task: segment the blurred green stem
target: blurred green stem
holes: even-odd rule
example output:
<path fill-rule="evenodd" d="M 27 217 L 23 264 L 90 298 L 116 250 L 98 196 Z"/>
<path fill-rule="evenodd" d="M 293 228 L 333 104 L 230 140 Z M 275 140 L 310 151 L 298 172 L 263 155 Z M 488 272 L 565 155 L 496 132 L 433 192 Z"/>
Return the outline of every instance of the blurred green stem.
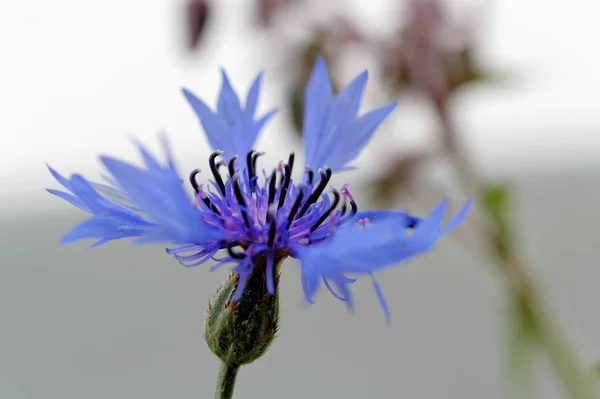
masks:
<path fill-rule="evenodd" d="M 215 392 L 214 399 L 232 399 L 237 375 L 239 369 L 238 365 L 227 364 L 221 361 L 217 378 L 217 383 Z"/>
<path fill-rule="evenodd" d="M 499 268 L 506 276 L 510 293 L 514 296 L 521 296 L 529 310 L 541 343 L 554 368 L 556 373 L 570 397 L 577 399 L 593 399 L 597 397 L 592 380 L 586 368 L 582 365 L 569 345 L 551 316 L 551 312 L 548 308 L 539 291 L 534 287 L 532 278 L 528 275 L 526 267 L 515 257 L 498 263 Z"/>
<path fill-rule="evenodd" d="M 550 310 L 539 289 L 535 286 L 533 277 L 529 274 L 528 269 L 519 255 L 515 244 L 510 240 L 499 240 L 499 235 L 503 234 L 502 230 L 507 222 L 503 216 L 496 218 L 488 212 L 481 212 L 475 209 L 472 226 L 479 237 L 483 237 L 488 250 L 494 255 L 499 272 L 504 277 L 509 295 L 520 299 L 530 315 L 532 325 L 537 332 L 540 341 L 557 375 L 570 397 L 576 399 L 593 399 L 598 397 L 588 370 L 581 364 L 574 351 L 568 343 L 553 318 Z M 464 189 L 472 195 L 483 195 L 486 187 L 482 184 L 482 180 L 477 173 L 477 169 L 472 166 L 468 156 L 457 142 L 458 136 L 446 104 L 437 103 L 435 106 L 441 126 L 447 152 L 453 156 L 455 169 Z"/>

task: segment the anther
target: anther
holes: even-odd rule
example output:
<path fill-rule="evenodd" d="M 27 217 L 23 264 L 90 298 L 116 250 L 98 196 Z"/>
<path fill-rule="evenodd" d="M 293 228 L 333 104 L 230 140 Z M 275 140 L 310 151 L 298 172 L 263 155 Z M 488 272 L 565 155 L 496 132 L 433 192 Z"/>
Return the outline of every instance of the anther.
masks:
<path fill-rule="evenodd" d="M 347 210 L 347 197 L 348 196 L 344 195 L 341 207 L 341 216 L 344 216 Z"/>
<path fill-rule="evenodd" d="M 350 199 L 350 202 L 351 208 L 350 212 L 341 219 L 339 220 L 338 225 L 344 224 L 346 222 L 351 219 L 356 215 L 358 211 L 358 207 L 356 203 L 353 199 Z"/>
<path fill-rule="evenodd" d="M 278 186 L 279 186 L 280 189 L 282 189 L 286 178 L 285 167 L 286 166 L 284 162 L 282 161 L 280 161 L 277 168 L 278 171 L 281 175 L 280 181 Z"/>
<path fill-rule="evenodd" d="M 288 159 L 288 163 L 287 163 L 290 169 L 290 174 L 292 170 L 293 171 L 294 162 L 295 158 L 295 153 L 293 152 L 291 152 Z"/>
<path fill-rule="evenodd" d="M 408 225 L 405 227 L 412 229 L 416 228 L 419 223 L 420 223 L 421 219 L 415 217 L 409 216 L 407 217 L 409 218 Z"/>
<path fill-rule="evenodd" d="M 256 168 L 257 158 L 265 154 L 264 152 L 255 152 L 252 156 L 252 157 L 251 161 L 252 165 L 253 174 L 256 175 Z"/>
<path fill-rule="evenodd" d="M 250 228 L 250 224 L 248 216 L 246 210 L 246 203 L 241 190 L 239 182 L 239 175 L 235 173 L 233 177 L 232 177 L 234 193 L 237 201 L 239 205 L 246 228 Z"/>
<path fill-rule="evenodd" d="M 275 197 L 276 187 L 276 169 L 273 169 L 273 171 L 270 177 L 268 191 L 268 205 L 270 206 L 273 202 Z"/>
<path fill-rule="evenodd" d="M 337 206 L 340 200 L 340 195 L 338 191 L 337 190 L 333 190 L 334 199 L 333 200 L 329 207 L 321 216 L 318 220 L 310 229 L 311 233 L 315 231 L 329 216 L 334 210 Z"/>
<path fill-rule="evenodd" d="M 270 223 L 268 234 L 268 241 L 267 243 L 268 247 L 272 248 L 274 244 L 276 233 L 276 210 L 274 207 L 270 207 L 267 212 L 267 220 L 271 222 Z"/>
<path fill-rule="evenodd" d="M 316 202 L 326 187 L 329 181 L 328 175 L 331 178 L 331 170 L 326 167 L 325 170 L 318 170 L 321 178 L 317 187 L 313 191 L 304 204 L 301 209 L 298 215 L 299 218 L 303 216 L 308 209 L 310 205 Z"/>
<path fill-rule="evenodd" d="M 298 186 L 298 191 L 299 191 L 295 201 L 289 213 L 286 228 L 288 231 L 298 211 L 300 205 L 302 201 L 304 194 L 304 187 L 301 185 Z"/>
<path fill-rule="evenodd" d="M 236 155 L 232 157 L 228 164 L 228 170 L 231 177 L 233 177 L 235 173 L 235 163 L 238 157 L 237 155 Z"/>
<path fill-rule="evenodd" d="M 212 204 L 210 200 L 202 190 L 197 182 L 196 177 L 201 171 L 200 169 L 194 169 L 190 174 L 189 179 L 192 186 L 198 197 L 204 202 L 206 206 L 216 214 L 220 215 L 220 212 L 216 206 Z"/>
<path fill-rule="evenodd" d="M 250 187 L 250 191 L 254 193 L 256 186 L 254 179 L 256 175 L 256 159 L 260 156 L 265 154 L 261 152 L 256 152 L 254 149 L 247 153 L 246 160 Z"/>
<path fill-rule="evenodd" d="M 223 152 L 219 150 L 212 153 L 209 158 L 209 164 L 211 171 L 220 190 L 223 196 L 225 196 L 225 186 L 221 176 L 218 170 L 218 166 L 215 162 L 216 157 L 221 155 L 224 153 Z"/>
<path fill-rule="evenodd" d="M 350 201 L 351 209 L 350 215 L 355 216 L 358 211 L 358 207 L 355 201 L 353 200 Z"/>
<path fill-rule="evenodd" d="M 196 193 L 199 193 L 200 189 L 196 179 L 196 176 L 202 171 L 199 169 L 195 169 L 190 173 L 189 178 L 190 183 Z"/>
<path fill-rule="evenodd" d="M 364 228 L 369 222 L 370 224 L 370 219 L 368 218 L 360 218 L 357 223 Z"/>
<path fill-rule="evenodd" d="M 235 259 L 245 259 L 246 257 L 245 253 L 243 252 L 236 252 L 232 249 L 234 248 L 230 246 L 231 247 L 227 247 L 227 250 L 230 256 L 231 257 Z"/>
<path fill-rule="evenodd" d="M 313 171 L 309 169 L 307 173 L 308 175 L 308 182 L 310 186 L 312 186 L 314 177 L 314 173 Z"/>
<path fill-rule="evenodd" d="M 249 172 L 252 170 L 252 157 L 256 150 L 252 149 L 247 153 L 246 158 L 246 162 L 247 168 Z"/>
<path fill-rule="evenodd" d="M 285 177 L 281 188 L 278 204 L 278 209 L 282 207 L 285 201 L 288 189 L 290 184 L 291 178 L 291 167 L 288 165 L 284 165 L 285 172 L 284 177 Z M 293 158 L 292 161 L 293 163 Z"/>

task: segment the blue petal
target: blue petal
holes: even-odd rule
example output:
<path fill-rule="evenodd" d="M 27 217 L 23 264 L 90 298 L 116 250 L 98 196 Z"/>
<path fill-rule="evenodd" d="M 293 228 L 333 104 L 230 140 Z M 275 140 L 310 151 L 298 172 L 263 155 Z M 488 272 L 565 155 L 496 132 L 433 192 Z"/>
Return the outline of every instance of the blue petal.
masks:
<path fill-rule="evenodd" d="M 187 89 L 183 88 L 182 92 L 195 112 L 200 121 L 209 144 L 214 150 L 224 150 L 228 145 L 226 138 L 227 136 L 228 128 L 224 120 L 219 119 L 206 104 Z"/>
<path fill-rule="evenodd" d="M 388 326 L 390 325 L 391 321 L 389 307 L 386 300 L 382 290 L 374 275 L 371 272 L 370 275 L 372 280 L 373 288 L 376 294 L 381 307 L 382 307 Z"/>
<path fill-rule="evenodd" d="M 261 81 L 262 81 L 263 72 L 260 72 L 256 77 L 251 86 L 247 94 L 244 115 L 244 119 L 249 122 L 253 120 L 255 112 L 256 112 L 259 98 Z"/>
<path fill-rule="evenodd" d="M 319 155 L 318 146 L 322 132 L 322 124 L 330 101 L 332 96 L 332 89 L 325 61 L 320 57 L 318 57 L 307 85 L 304 92 L 304 107 L 303 130 L 303 135 L 305 159 L 305 163 L 316 169 L 322 166 L 314 164 L 315 158 Z"/>
<path fill-rule="evenodd" d="M 76 174 L 72 176 L 71 180 L 65 178 L 50 168 L 51 172 L 64 187 L 69 189 L 70 193 L 49 189 L 47 191 L 67 201 L 92 215 L 92 217 L 72 229 L 62 237 L 61 243 L 69 243 L 81 239 L 94 238 L 98 239 L 92 246 L 97 246 L 112 240 L 128 237 L 138 237 L 153 229 L 154 223 L 145 219 L 140 215 L 101 195 L 90 182 L 81 176 Z"/>
<path fill-rule="evenodd" d="M 174 166 L 170 152 L 165 148 L 168 159 L 167 166 L 161 165 L 155 158 L 150 155 L 144 147 L 140 146 L 140 151 L 144 158 L 147 169 L 142 169 L 117 159 L 109 157 L 100 157 L 103 163 L 119 186 L 135 205 L 155 223 L 153 230 L 147 233 L 139 242 L 168 241 L 201 244 L 221 237 L 222 233 L 210 227 L 204 223 L 201 211 L 194 206 L 182 187 L 181 180 Z"/>
<path fill-rule="evenodd" d="M 301 271 L 301 281 L 306 302 L 313 303 L 313 298 L 320 287 L 319 274 L 318 270 L 314 270 L 315 263 L 308 263 L 302 264 Z M 296 255 L 293 257 L 297 257 Z"/>
<path fill-rule="evenodd" d="M 144 235 L 151 225 L 146 222 L 140 223 L 134 219 L 126 219 L 106 216 L 104 217 L 94 217 L 85 221 L 78 225 L 68 232 L 62 237 L 60 242 L 64 244 L 71 243 L 78 240 L 90 238 L 98 238 L 102 240 L 101 243 L 105 243 L 114 240 L 129 237 Z"/>
<path fill-rule="evenodd" d="M 343 138 L 339 133 L 335 145 L 331 147 L 326 155 L 328 157 L 326 165 L 335 165 L 331 168 L 337 171 L 348 169 L 345 165 L 356 157 L 369 142 L 375 130 L 387 117 L 396 107 L 397 103 L 392 103 L 371 111 L 357 119 L 352 121 L 339 131 L 344 132 Z"/>
<path fill-rule="evenodd" d="M 397 219 L 398 226 L 409 227 L 416 226 L 422 219 L 411 215 L 407 213 L 399 211 L 377 210 L 368 210 L 366 211 L 361 211 L 357 212 L 355 216 L 351 220 L 352 222 L 356 222 L 362 219 L 366 219 L 370 222 L 376 222 L 382 219 L 387 220 L 393 218 Z"/>
<path fill-rule="evenodd" d="M 272 110 L 262 117 L 255 121 L 255 115 L 259 98 L 262 73 L 259 73 L 250 88 L 246 100 L 245 110 L 241 105 L 239 98 L 232 86 L 225 71 L 221 69 L 222 84 L 217 103 L 217 109 L 214 113 L 207 104 L 198 98 L 187 89 L 181 89 L 184 95 L 198 116 L 209 143 L 214 150 L 223 150 L 225 158 L 229 159 L 235 155 L 243 156 L 252 149 L 259 134 L 266 123 L 276 111 Z"/>
<path fill-rule="evenodd" d="M 358 110 L 368 77 L 366 71 L 360 74 L 343 90 L 332 100 L 332 93 L 326 65 L 322 58 L 318 58 L 304 94 L 305 106 L 303 129 L 305 160 L 306 164 L 314 170 L 326 166 L 337 172 L 351 168 L 346 165 L 353 160 L 362 150 L 371 138 L 374 131 L 379 125 L 392 111 L 397 104 L 393 103 L 371 111 L 357 119 Z"/>
<path fill-rule="evenodd" d="M 69 180 L 64 177 L 47 164 L 47 167 L 54 178 L 64 187 L 68 190 L 71 191 L 71 184 Z"/>
<path fill-rule="evenodd" d="M 335 163 L 329 153 L 335 149 L 339 144 L 338 142 L 343 129 L 348 122 L 353 121 L 356 117 L 368 76 L 367 72 L 365 71 L 360 74 L 330 102 L 327 111 L 326 116 L 317 132 L 313 150 L 314 158 L 309 165 L 331 166 Z"/>
<path fill-rule="evenodd" d="M 91 210 L 80 201 L 77 197 L 72 194 L 57 190 L 51 189 L 46 189 L 47 192 L 54 195 L 67 201 L 73 205 L 91 214 Z"/>
<path fill-rule="evenodd" d="M 114 202 L 134 211 L 139 212 L 140 210 L 127 196 L 125 193 L 115 187 L 108 185 L 99 183 L 91 182 L 92 186 L 101 194 Z"/>
<path fill-rule="evenodd" d="M 453 229 L 465 218 L 473 203 L 473 198 L 469 198 L 468 200 L 459 211 L 446 225 L 441 232 L 442 235 L 447 233 Z"/>
<path fill-rule="evenodd" d="M 323 278 L 335 283 L 338 292 L 350 300 L 349 281 L 345 278 L 345 274 L 370 275 L 376 271 L 396 264 L 426 251 L 444 234 L 448 231 L 448 227 L 454 227 L 464 219 L 472 202 L 470 199 L 446 227 L 442 229 L 442 221 L 446 207 L 446 202 L 439 203 L 426 218 L 418 219 L 401 212 L 381 211 L 365 211 L 361 215 L 369 217 L 370 222 L 361 227 L 351 223 L 339 229 L 332 238 L 322 244 L 295 249 L 295 255 L 302 261 L 302 279 L 313 284 L 304 284 L 305 295 L 312 298 L 317 288 L 313 285 Z M 374 287 L 383 308 L 387 312 L 383 296 L 375 280 Z M 406 232 L 407 223 L 414 219 L 418 220 L 412 235 Z"/>

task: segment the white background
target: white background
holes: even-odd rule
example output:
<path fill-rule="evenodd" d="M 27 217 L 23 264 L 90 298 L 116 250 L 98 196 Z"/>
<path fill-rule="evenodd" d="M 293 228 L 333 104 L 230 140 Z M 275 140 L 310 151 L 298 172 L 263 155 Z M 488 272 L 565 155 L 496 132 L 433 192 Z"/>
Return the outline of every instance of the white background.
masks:
<path fill-rule="evenodd" d="M 208 150 L 195 117 L 178 91 L 185 85 L 213 104 L 219 86 L 219 65 L 227 69 L 239 93 L 244 93 L 253 75 L 261 68 L 267 68 L 262 110 L 283 101 L 278 72 L 269 71 L 278 55 L 270 56 L 268 45 L 260 35 L 247 35 L 251 20 L 249 2 L 230 0 L 218 2 L 206 39 L 209 44 L 194 55 L 185 51 L 181 0 L 85 2 L 66 0 L 5 1 L 0 2 L 0 156 L 1 200 L 10 206 L 28 203 L 39 194 L 38 187 L 53 185 L 43 163 L 47 162 L 66 174 L 79 170 L 95 178 L 99 170 L 95 155 L 101 152 L 131 157 L 134 153 L 130 138 L 136 136 L 155 148 L 157 131 L 167 131 L 180 160 L 191 167 L 204 159 Z M 534 0 L 526 2 L 510 0 L 478 4 L 482 63 L 501 74 L 498 84 L 476 87 L 464 93 L 456 105 L 464 140 L 470 143 L 482 168 L 492 172 L 521 172 L 530 169 L 585 167 L 599 165 L 600 130 L 600 53 L 596 42 L 600 34 L 595 3 L 580 0 L 572 2 Z M 399 140 L 420 142 L 432 134 L 426 113 L 405 99 L 388 126 L 397 128 Z M 379 36 L 394 25 L 385 1 L 363 3 L 355 1 L 342 8 L 350 15 L 360 9 L 361 22 Z M 260 145 L 268 148 L 279 144 L 284 114 L 266 130 Z M 350 69 L 357 72 L 366 66 L 353 64 Z"/>

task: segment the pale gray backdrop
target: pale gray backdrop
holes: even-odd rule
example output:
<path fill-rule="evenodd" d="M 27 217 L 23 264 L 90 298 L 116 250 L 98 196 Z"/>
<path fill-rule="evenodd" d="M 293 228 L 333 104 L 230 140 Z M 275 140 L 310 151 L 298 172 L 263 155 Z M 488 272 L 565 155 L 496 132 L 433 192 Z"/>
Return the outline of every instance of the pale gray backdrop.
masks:
<path fill-rule="evenodd" d="M 201 339 L 204 308 L 226 271 L 209 274 L 205 268 L 187 269 L 180 266 L 159 247 L 130 247 L 125 243 L 117 243 L 86 251 L 83 244 L 59 246 L 56 242 L 61 234 L 84 215 L 66 204 L 62 212 L 45 212 L 43 207 L 4 216 L 0 221 L 0 320 L 0 399 L 212 398 L 217 362 Z M 451 398 L 496 399 L 508 397 L 504 384 L 502 298 L 496 276 L 488 265 L 467 255 L 451 240 L 445 239 L 432 254 L 383 273 L 380 278 L 392 310 L 392 327 L 388 329 L 368 281 L 356 285 L 357 311 L 349 316 L 343 305 L 322 292 L 315 305 L 304 309 L 299 281 L 293 260 L 285 265 L 282 286 L 282 329 L 270 352 L 254 364 L 240 370 L 236 398 L 359 398 Z M 568 172 L 550 175 L 536 174 L 517 176 L 518 225 L 529 257 L 560 318 L 562 325 L 587 363 L 600 357 L 599 292 L 598 288 L 600 248 L 597 231 L 600 224 L 600 173 Z M 535 397 L 542 399 L 558 398 L 559 392 L 546 369 L 541 371 Z M 41 193 L 40 202 L 54 200 Z"/>

